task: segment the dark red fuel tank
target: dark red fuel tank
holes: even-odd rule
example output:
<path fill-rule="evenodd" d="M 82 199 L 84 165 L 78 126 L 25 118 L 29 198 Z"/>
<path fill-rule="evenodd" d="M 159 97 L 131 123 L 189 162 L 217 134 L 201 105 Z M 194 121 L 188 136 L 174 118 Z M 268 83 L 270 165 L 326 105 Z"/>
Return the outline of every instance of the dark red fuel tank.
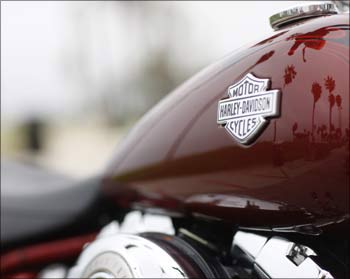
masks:
<path fill-rule="evenodd" d="M 104 189 L 119 206 L 149 209 L 160 209 L 170 214 L 187 215 L 230 222 L 245 226 L 292 226 L 313 223 L 321 226 L 348 219 L 349 214 L 349 15 L 334 15 L 310 19 L 278 31 L 269 38 L 240 51 L 229 55 L 200 73 L 175 90 L 143 117 L 120 146 L 107 170 L 104 181 Z M 267 127 L 251 145 L 244 147 L 236 142 L 217 122 L 218 101 L 226 97 L 228 87 L 242 79 L 248 72 L 257 77 L 271 79 L 271 89 L 279 89 L 281 93 L 281 107 L 280 116 L 270 121 Z"/>

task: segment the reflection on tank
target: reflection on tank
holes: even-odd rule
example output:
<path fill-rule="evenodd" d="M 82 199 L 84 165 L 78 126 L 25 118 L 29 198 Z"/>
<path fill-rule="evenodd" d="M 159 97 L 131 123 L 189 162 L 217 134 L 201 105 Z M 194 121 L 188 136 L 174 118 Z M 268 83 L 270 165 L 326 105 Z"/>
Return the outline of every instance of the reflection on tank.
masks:
<path fill-rule="evenodd" d="M 327 142 L 335 144 L 343 142 L 349 139 L 347 131 L 346 130 L 344 134 L 342 130 L 341 120 L 342 98 L 338 93 L 335 97 L 333 93 L 335 88 L 336 84 L 335 80 L 331 76 L 327 76 L 324 83 L 325 89 L 327 89 L 329 93 L 328 97 L 329 107 L 329 120 L 328 127 L 324 124 L 315 124 L 315 115 L 317 116 L 316 106 L 318 101 L 322 98 L 322 86 L 318 81 L 313 82 L 311 87 L 311 91 L 313 98 L 312 116 L 311 125 L 311 130 L 309 131 L 304 128 L 303 132 L 298 131 L 298 123 L 294 123 L 292 127 L 292 131 L 294 139 L 302 140 L 302 139 L 312 143 L 319 142 Z M 338 110 L 338 127 L 335 127 L 332 120 L 333 108 L 336 103 Z M 345 137 L 342 136 L 345 134 Z"/>
<path fill-rule="evenodd" d="M 293 40 L 295 41 L 293 45 L 290 49 L 288 53 L 289 56 L 294 55 L 295 51 L 301 46 L 303 45 L 302 52 L 302 58 L 304 62 L 307 62 L 306 57 L 306 50 L 307 48 L 315 50 L 319 50 L 323 48 L 325 46 L 326 42 L 323 38 L 327 35 L 332 31 L 339 31 L 343 30 L 341 28 L 329 27 L 324 27 L 326 28 L 321 28 L 311 32 L 305 33 L 300 33 L 294 34 L 286 39 L 289 40 Z"/>
<path fill-rule="evenodd" d="M 320 99 L 322 92 L 322 88 L 320 84 L 316 82 L 315 81 L 312 85 L 311 94 L 312 92 L 313 97 L 313 101 L 312 118 L 312 123 L 311 128 L 312 130 L 311 134 L 312 138 L 312 142 L 314 142 L 314 134 L 315 126 L 314 121 L 315 113 L 315 109 L 317 101 Z"/>
<path fill-rule="evenodd" d="M 284 31 L 280 32 L 262 41 L 261 41 L 254 46 L 262 45 L 266 45 L 265 44 L 273 42 L 276 39 L 280 37 L 284 34 L 288 32 L 287 31 Z"/>
<path fill-rule="evenodd" d="M 283 88 L 284 87 L 292 82 L 295 78 L 297 74 L 296 70 L 295 72 L 295 67 L 292 63 L 292 65 L 287 65 L 285 69 L 284 80 L 284 84 Z"/>
<path fill-rule="evenodd" d="M 129 201 L 143 208 L 160 209 L 185 214 L 191 212 L 205 218 L 218 218 L 252 226 L 262 221 L 272 225 L 297 224 L 330 218 L 341 220 L 348 213 L 349 149 L 349 123 L 346 118 L 348 105 L 348 82 L 342 78 L 342 69 L 348 69 L 348 60 L 344 51 L 348 46 L 348 26 L 338 25 L 334 27 L 321 28 L 311 32 L 302 32 L 289 36 L 282 32 L 253 47 L 251 57 L 247 63 L 242 58 L 216 71 L 211 84 L 205 80 L 180 92 L 187 95 L 187 102 L 175 103 L 176 109 L 165 114 L 156 112 L 152 115 L 159 123 L 148 122 L 154 129 L 147 136 L 147 147 L 136 149 L 133 144 L 121 158 L 111 169 L 111 175 L 104 185 L 110 185 L 111 191 L 117 191 L 115 198 L 123 202 L 123 193 L 132 192 Z M 271 87 L 282 90 L 281 117 L 272 121 L 255 143 L 246 148 L 229 139 L 216 125 L 217 101 L 225 94 L 227 87 L 250 71 L 260 77 L 271 77 Z M 269 219 L 259 220 L 267 206 L 275 205 Z M 278 46 L 277 37 L 285 43 Z M 141 139 L 137 133 L 133 140 Z M 158 144 L 152 145 L 152 140 Z"/>
<path fill-rule="evenodd" d="M 275 53 L 275 51 L 273 50 L 271 51 L 270 51 L 262 55 L 256 62 L 257 63 L 255 63 L 246 70 L 247 72 L 251 71 L 254 67 L 260 64 L 269 60 Z"/>

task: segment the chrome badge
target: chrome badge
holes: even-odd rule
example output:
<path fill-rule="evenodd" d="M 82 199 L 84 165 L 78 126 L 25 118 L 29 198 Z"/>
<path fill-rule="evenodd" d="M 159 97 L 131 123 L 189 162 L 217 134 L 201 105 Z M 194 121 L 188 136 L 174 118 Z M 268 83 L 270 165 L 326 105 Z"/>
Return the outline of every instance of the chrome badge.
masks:
<path fill-rule="evenodd" d="M 280 113 L 280 96 L 281 94 L 279 90 L 267 90 L 270 80 L 268 79 L 260 79 L 249 73 L 245 77 L 235 84 L 229 87 L 227 92 L 229 97 L 219 101 L 217 115 L 217 123 L 224 126 L 231 136 L 240 143 L 246 145 L 251 144 L 263 130 L 269 122 L 269 119 L 278 117 Z"/>

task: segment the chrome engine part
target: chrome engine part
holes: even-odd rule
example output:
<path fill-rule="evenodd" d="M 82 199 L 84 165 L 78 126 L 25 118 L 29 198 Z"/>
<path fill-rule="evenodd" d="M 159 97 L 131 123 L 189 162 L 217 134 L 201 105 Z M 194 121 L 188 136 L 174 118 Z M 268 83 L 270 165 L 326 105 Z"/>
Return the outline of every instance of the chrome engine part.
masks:
<path fill-rule="evenodd" d="M 129 213 L 124 219 L 123 223 L 112 222 L 104 228 L 92 243 L 86 244 L 75 266 L 70 269 L 68 273 L 68 278 L 189 278 L 228 278 L 228 274 L 226 273 L 217 259 L 207 256 L 205 252 L 179 237 L 174 235 L 175 231 L 172 225 L 170 217 L 147 214 L 142 214 L 137 211 Z"/>
<path fill-rule="evenodd" d="M 283 238 L 277 237 L 269 238 L 255 234 L 240 231 L 235 234 L 232 250 L 232 254 L 238 257 L 241 252 L 246 259 L 247 255 L 255 272 L 262 278 L 333 278 L 333 276 L 327 271 L 321 268 L 312 258 L 312 256 L 317 256 L 315 252 L 308 247 L 287 240 Z"/>
<path fill-rule="evenodd" d="M 68 278 L 186 278 L 190 277 L 223 278 L 333 278 L 331 273 L 321 268 L 314 259 L 318 255 L 310 248 L 277 236 L 269 237 L 250 232 L 238 231 L 234 234 L 233 240 L 229 255 L 220 255 L 220 249 L 213 249 L 216 243 L 209 243 L 204 239 L 185 229 L 179 228 L 177 236 L 169 217 L 132 212 L 127 215 L 122 224 L 112 222 L 104 228 L 93 242 L 86 245 L 75 266 L 68 271 Z"/>
<path fill-rule="evenodd" d="M 67 266 L 66 266 L 62 264 L 54 264 L 48 266 L 39 272 L 41 273 L 38 274 L 38 278 L 61 278 L 66 278 L 68 270 Z"/>
<path fill-rule="evenodd" d="M 99 238 L 94 242 L 87 246 L 79 259 L 77 264 L 69 273 L 68 278 L 187 278 L 186 273 L 178 263 L 164 250 L 159 246 L 143 237 L 129 234 L 118 234 L 113 236 Z"/>
<path fill-rule="evenodd" d="M 161 278 L 186 278 L 185 273 L 175 260 L 160 247 L 156 244 L 136 234 L 148 231 L 154 231 L 166 233 L 170 235 L 174 233 L 170 217 L 144 214 L 138 211 L 133 211 L 126 215 L 122 225 L 115 221 L 103 228 L 94 242 L 86 245 L 76 265 L 68 272 L 68 278 L 150 278 L 154 277 Z"/>

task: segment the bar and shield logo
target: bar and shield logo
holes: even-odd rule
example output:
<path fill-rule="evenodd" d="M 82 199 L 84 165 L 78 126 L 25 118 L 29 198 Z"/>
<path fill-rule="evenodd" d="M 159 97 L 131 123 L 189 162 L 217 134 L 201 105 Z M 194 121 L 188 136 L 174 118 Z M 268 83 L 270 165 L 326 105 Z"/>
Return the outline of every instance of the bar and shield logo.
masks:
<path fill-rule="evenodd" d="M 224 126 L 225 128 L 232 137 L 240 143 L 246 145 L 251 144 L 263 130 L 269 122 L 269 119 L 277 117 L 280 115 L 280 96 L 281 92 L 278 90 L 268 90 L 269 83 L 270 79 L 260 79 L 248 73 L 243 79 L 228 88 L 228 97 L 219 101 L 217 115 L 217 123 Z"/>

